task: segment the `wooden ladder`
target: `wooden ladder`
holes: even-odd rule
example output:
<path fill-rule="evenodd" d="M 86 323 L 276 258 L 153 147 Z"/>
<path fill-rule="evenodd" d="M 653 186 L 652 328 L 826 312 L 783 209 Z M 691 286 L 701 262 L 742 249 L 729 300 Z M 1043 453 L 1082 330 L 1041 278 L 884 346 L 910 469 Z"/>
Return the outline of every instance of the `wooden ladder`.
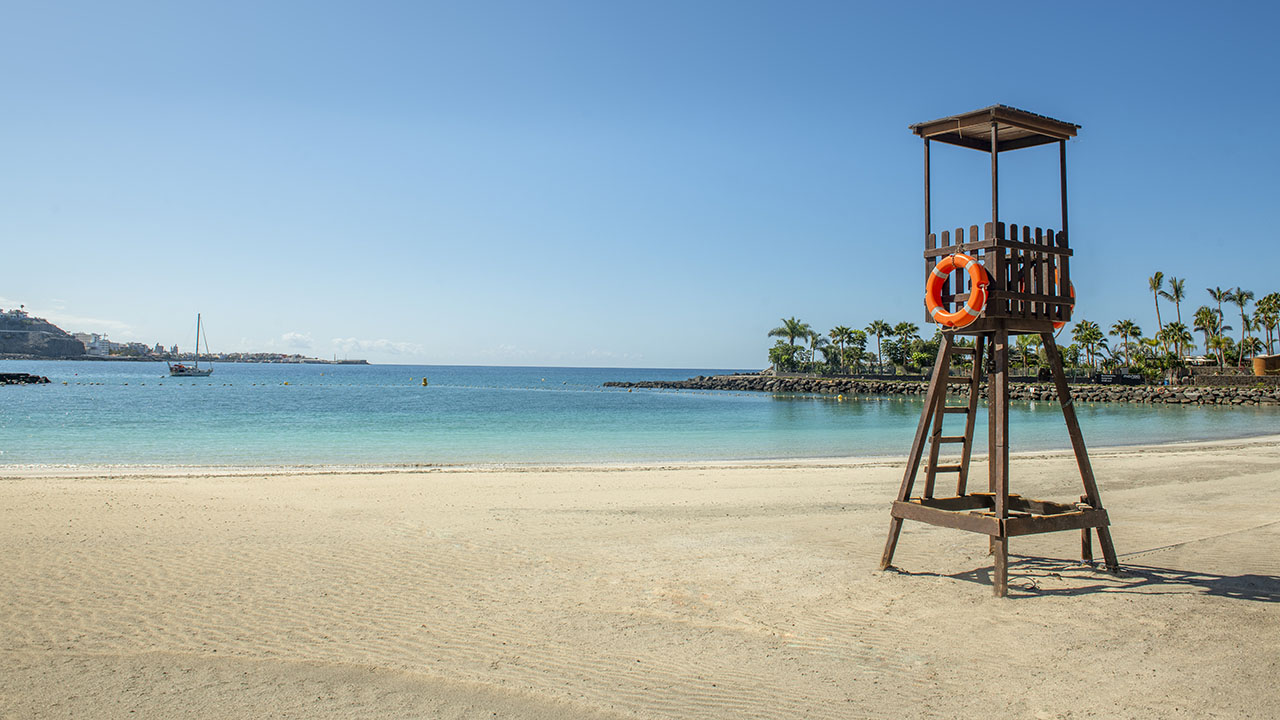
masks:
<path fill-rule="evenodd" d="M 944 343 L 944 357 L 935 367 L 935 373 L 943 373 L 944 382 L 930 411 L 929 454 L 925 469 L 925 479 L 922 497 L 933 498 L 937 473 L 957 473 L 957 497 L 966 493 L 969 465 L 973 447 L 975 419 L 982 375 L 982 362 L 985 337 L 978 336 L 974 346 L 963 346 L 951 343 Z M 947 389 L 952 384 L 968 385 L 967 403 L 962 405 L 950 405 L 946 403 Z M 964 429 L 962 435 L 943 435 L 944 419 L 950 414 L 964 414 Z M 942 445 L 961 444 L 959 462 L 939 465 L 939 458 Z M 951 377 L 950 367 L 955 356 L 968 356 L 971 362 L 970 375 Z"/>

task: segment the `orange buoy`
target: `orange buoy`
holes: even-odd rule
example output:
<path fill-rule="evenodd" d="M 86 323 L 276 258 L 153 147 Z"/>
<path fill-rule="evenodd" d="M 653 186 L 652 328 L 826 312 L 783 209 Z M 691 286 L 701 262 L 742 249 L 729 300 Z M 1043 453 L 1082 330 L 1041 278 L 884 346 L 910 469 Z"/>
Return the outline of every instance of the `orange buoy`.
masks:
<path fill-rule="evenodd" d="M 957 253 L 943 258 L 931 272 L 926 284 L 925 305 L 932 318 L 938 323 L 946 327 L 961 328 L 969 325 L 979 318 L 985 309 L 989 280 L 986 272 L 980 263 L 968 255 Z M 954 312 L 948 312 L 943 308 L 941 300 L 941 287 L 952 271 L 959 270 L 967 270 L 970 280 L 971 291 L 965 304 Z"/>

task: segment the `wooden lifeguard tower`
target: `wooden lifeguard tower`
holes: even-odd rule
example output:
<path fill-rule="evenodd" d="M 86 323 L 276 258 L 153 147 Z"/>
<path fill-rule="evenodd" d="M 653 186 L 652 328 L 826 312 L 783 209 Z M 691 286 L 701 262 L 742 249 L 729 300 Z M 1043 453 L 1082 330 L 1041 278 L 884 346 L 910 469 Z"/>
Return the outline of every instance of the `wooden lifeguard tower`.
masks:
<path fill-rule="evenodd" d="M 1008 539 L 1013 536 L 1068 530 L 1081 530 L 1083 560 L 1092 562 L 1091 530 L 1097 533 L 1108 570 L 1119 570 L 1116 555 L 1089 458 L 1072 403 L 1054 331 L 1070 318 L 1074 300 L 1071 283 L 1066 180 L 1066 141 L 1077 133 L 1080 126 L 999 104 L 964 114 L 909 126 L 924 142 L 925 278 L 942 258 L 961 253 L 980 262 L 988 278 L 986 309 L 971 323 L 958 328 L 945 328 L 901 486 L 892 507 L 890 529 L 880 568 L 890 567 L 904 519 L 989 535 L 994 562 L 993 586 L 996 597 L 1008 594 Z M 1021 334 L 1036 334 L 1042 339 L 1084 488 L 1080 502 L 1066 503 L 1027 499 L 1009 492 L 1009 338 Z M 930 221 L 930 144 L 933 140 L 990 153 L 991 165 L 991 221 L 935 235 Z M 1060 230 L 1001 222 L 999 208 L 999 153 L 1051 143 L 1059 144 L 1061 219 Z M 984 365 L 986 370 L 988 405 L 988 491 L 968 492 L 967 485 L 977 405 Z M 964 273 L 955 273 L 941 286 L 942 305 L 967 302 L 973 289 Z M 947 387 L 958 382 L 969 386 L 966 405 L 947 404 Z M 935 480 L 943 473 L 958 477 L 955 494 L 935 495 Z M 971 371 L 963 377 L 950 375 L 952 359 L 962 354 L 971 361 Z M 944 434 L 944 418 L 959 414 L 965 424 L 961 434 Z M 941 447 L 956 447 L 959 459 L 940 464 Z M 922 492 L 912 495 L 927 443 Z M 972 346 L 957 345 L 956 335 L 974 336 Z"/>

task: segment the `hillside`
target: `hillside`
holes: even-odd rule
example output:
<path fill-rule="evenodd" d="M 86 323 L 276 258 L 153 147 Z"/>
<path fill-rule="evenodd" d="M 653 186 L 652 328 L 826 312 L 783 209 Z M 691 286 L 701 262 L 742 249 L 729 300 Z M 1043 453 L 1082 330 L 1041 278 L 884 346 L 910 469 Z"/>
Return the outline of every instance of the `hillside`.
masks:
<path fill-rule="evenodd" d="M 10 310 L 6 312 L 0 312 L 0 356 L 14 356 L 55 359 L 60 358 L 79 357 L 85 355 L 85 348 L 83 344 L 61 329 L 44 319 L 31 317 L 21 310 Z"/>

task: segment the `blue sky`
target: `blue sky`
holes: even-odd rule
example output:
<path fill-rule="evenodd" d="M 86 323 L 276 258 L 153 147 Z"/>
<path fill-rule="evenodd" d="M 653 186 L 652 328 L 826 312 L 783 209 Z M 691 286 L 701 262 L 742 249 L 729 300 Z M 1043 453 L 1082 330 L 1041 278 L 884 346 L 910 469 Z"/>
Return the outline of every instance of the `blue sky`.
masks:
<path fill-rule="evenodd" d="M 0 3 L 0 237 L 9 253 L 0 284 L 0 306 L 24 305 L 69 330 L 107 332 L 112 339 L 189 344 L 194 314 L 202 311 L 213 350 L 274 350 L 392 362 L 681 367 L 763 367 L 770 329 L 792 314 L 818 327 L 921 320 L 921 144 L 906 125 L 1001 102 L 1083 125 L 1068 147 L 1077 316 L 1105 324 L 1131 317 L 1150 333 L 1156 322 L 1145 279 L 1156 270 L 1187 279 L 1190 310 L 1209 301 L 1203 288 L 1243 286 L 1261 295 L 1280 288 L 1273 272 L 1280 144 L 1268 124 L 1280 116 L 1274 3 L 1034 3 L 996 14 L 954 3 L 860 5 L 851 2 L 478 2 Z M 1014 222 L 1057 226 L 1056 151 L 1041 147 L 1002 156 L 1002 215 Z M 935 226 L 979 224 L 987 214 L 987 155 L 957 148 L 935 151 Z"/>

